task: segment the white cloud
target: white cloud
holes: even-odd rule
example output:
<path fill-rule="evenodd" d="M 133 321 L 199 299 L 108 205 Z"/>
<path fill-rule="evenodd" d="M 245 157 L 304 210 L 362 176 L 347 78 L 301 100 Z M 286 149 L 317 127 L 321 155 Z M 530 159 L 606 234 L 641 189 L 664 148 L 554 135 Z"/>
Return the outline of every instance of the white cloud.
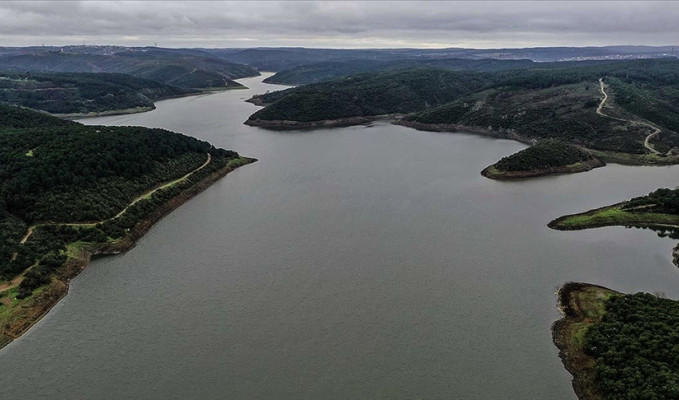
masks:
<path fill-rule="evenodd" d="M 346 47 L 512 47 L 566 45 L 580 46 L 614 44 L 672 44 L 679 36 L 679 9 L 674 2 L 512 2 L 508 1 L 488 2 L 388 2 L 384 1 L 362 2 L 192 2 L 144 1 L 24 2 L 0 2 L 0 45 L 63 44 L 82 42 L 133 45 L 147 45 L 155 42 L 168 47 L 190 46 L 221 47 L 283 46 Z"/>

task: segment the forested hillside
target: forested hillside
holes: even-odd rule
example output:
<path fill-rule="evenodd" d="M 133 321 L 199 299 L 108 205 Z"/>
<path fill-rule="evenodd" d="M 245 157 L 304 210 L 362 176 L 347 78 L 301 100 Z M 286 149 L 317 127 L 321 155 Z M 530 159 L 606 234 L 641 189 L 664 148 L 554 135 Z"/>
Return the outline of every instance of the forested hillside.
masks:
<path fill-rule="evenodd" d="M 593 325 L 586 333 L 584 339 L 584 351 L 596 359 L 595 373 L 596 385 L 605 399 L 615 400 L 636 399 L 670 399 L 679 398 L 679 337 L 676 333 L 679 329 L 679 302 L 642 293 L 631 295 L 613 296 L 605 302 L 605 313 L 600 323 Z"/>
<path fill-rule="evenodd" d="M 313 121 L 351 117 L 398 113 L 408 113 L 442 104 L 483 87 L 486 81 L 482 73 L 450 71 L 428 68 L 380 73 L 356 75 L 338 80 L 304 86 L 279 92 L 275 92 L 258 97 L 259 101 L 273 104 L 253 114 L 247 122 L 256 124 L 257 120 L 274 120 Z"/>
<path fill-rule="evenodd" d="M 27 296 L 37 287 L 50 281 L 50 277 L 68 257 L 67 245 L 77 242 L 112 243 L 120 238 L 159 206 L 204 177 L 241 160 L 236 152 L 215 148 L 206 142 L 165 130 L 134 127 L 85 126 L 24 109 L 0 105 L 0 231 L 0 284 L 29 269 L 19 287 L 19 296 Z M 133 203 L 135 198 L 162 184 L 177 179 L 169 186 Z"/>
<path fill-rule="evenodd" d="M 361 73 L 374 72 L 395 71 L 416 68 L 432 67 L 449 70 L 464 71 L 492 71 L 526 69 L 535 67 L 536 63 L 529 60 L 508 60 L 486 59 L 479 60 L 467 59 L 453 59 L 409 59 L 392 61 L 364 60 L 330 61 L 300 66 L 290 69 L 281 71 L 270 77 L 266 78 L 264 82 L 275 84 L 284 84 L 295 85 L 315 83 L 332 80 Z"/>
<path fill-rule="evenodd" d="M 646 120 L 662 131 L 649 142 L 658 154 L 668 157 L 671 150 L 679 146 L 679 62 L 671 60 L 644 60 L 639 61 L 588 65 L 576 68 L 553 68 L 539 71 L 499 72 L 502 77 L 490 87 L 442 106 L 404 117 L 403 123 L 422 128 L 438 126 L 461 130 L 465 127 L 476 127 L 498 134 L 530 140 L 544 138 L 556 138 L 597 150 L 641 155 L 649 152 L 643 142 L 655 130 L 650 125 L 638 123 Z M 602 77 L 610 97 L 600 115 L 596 109 L 603 98 L 598 81 Z M 655 157 L 647 162 L 662 162 L 661 157 Z"/>
<path fill-rule="evenodd" d="M 168 51 L 171 49 L 130 49 L 120 48 L 103 53 L 91 54 L 73 51 L 69 49 L 62 51 L 31 52 L 27 54 L 12 55 L 0 58 L 0 70 L 22 72 L 28 71 L 37 72 L 97 72 L 120 73 L 156 81 L 164 84 L 186 88 L 198 88 L 202 89 L 232 87 L 241 87 L 234 79 L 258 75 L 257 71 L 248 66 L 232 63 L 199 51 Z"/>
<path fill-rule="evenodd" d="M 86 73 L 0 73 L 0 102 L 44 111 L 55 114 L 81 114 L 154 107 L 154 100 L 199 92 L 198 91 L 171 86 L 146 79 L 136 78 L 128 75 L 101 73 L 94 74 Z"/>
<path fill-rule="evenodd" d="M 499 171 L 526 171 L 540 169 L 547 169 L 557 167 L 562 167 L 587 161 L 593 158 L 591 154 L 572 145 L 556 140 L 543 140 L 530 147 L 512 155 L 503 158 L 494 165 Z"/>

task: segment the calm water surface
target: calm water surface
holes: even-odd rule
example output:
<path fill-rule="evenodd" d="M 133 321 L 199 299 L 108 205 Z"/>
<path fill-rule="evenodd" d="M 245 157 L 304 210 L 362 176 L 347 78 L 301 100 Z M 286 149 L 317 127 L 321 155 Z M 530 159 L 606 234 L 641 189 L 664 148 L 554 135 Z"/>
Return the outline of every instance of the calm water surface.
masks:
<path fill-rule="evenodd" d="M 672 240 L 658 238 L 651 231 L 609 228 L 574 233 L 549 230 L 545 224 L 555 217 L 607 204 L 677 184 L 678 167 L 627 167 L 612 165 L 583 174 L 509 183 L 487 180 L 478 173 L 483 167 L 523 147 L 518 143 L 472 135 L 421 132 L 388 124 L 306 132 L 273 132 L 241 125 L 257 107 L 242 101 L 254 94 L 278 88 L 255 78 L 242 80 L 250 89 L 159 102 L 157 110 L 148 113 L 86 120 L 87 124 L 140 125 L 176 130 L 261 160 L 226 177 L 161 221 L 128 254 L 96 260 L 72 282 L 71 293 L 27 334 L 0 352 L 2 398 L 102 399 L 574 399 L 569 376 L 560 363 L 550 337 L 549 325 L 558 318 L 553 291 L 566 281 L 586 281 L 625 291 L 660 291 L 679 299 L 679 272 L 671 263 Z"/>

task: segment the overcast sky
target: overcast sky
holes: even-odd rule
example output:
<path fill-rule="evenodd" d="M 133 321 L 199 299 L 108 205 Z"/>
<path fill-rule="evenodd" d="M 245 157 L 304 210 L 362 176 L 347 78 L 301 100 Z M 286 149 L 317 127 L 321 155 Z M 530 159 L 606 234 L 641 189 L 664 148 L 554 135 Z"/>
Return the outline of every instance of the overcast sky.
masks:
<path fill-rule="evenodd" d="M 383 1 L 361 2 L 301 2 L 283 1 L 261 2 L 80 1 L 66 2 L 55 1 L 33 2 L 28 1 L 0 2 L 0 46 L 86 44 L 151 45 L 155 43 L 162 47 L 232 47 L 287 46 L 361 48 L 410 47 L 470 47 L 479 48 L 553 46 L 562 45 L 579 46 L 620 44 L 679 45 L 679 2 L 653 2 L 609 1 L 605 2 L 543 1 L 521 2 L 504 1 L 448 2 L 391 2 Z"/>

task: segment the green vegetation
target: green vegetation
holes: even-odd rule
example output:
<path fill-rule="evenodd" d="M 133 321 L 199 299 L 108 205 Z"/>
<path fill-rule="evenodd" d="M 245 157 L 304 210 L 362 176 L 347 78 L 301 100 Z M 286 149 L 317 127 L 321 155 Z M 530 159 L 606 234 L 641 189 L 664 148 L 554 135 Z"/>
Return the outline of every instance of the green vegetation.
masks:
<path fill-rule="evenodd" d="M 466 71 L 492 71 L 526 69 L 533 67 L 537 64 L 529 60 L 465 59 L 450 58 L 446 59 L 408 59 L 391 61 L 371 60 L 354 60 L 332 61 L 303 65 L 279 72 L 272 76 L 265 79 L 265 83 L 294 85 L 315 83 L 332 80 L 352 75 L 371 72 L 381 72 L 402 70 L 416 68 L 431 67 L 449 70 Z"/>
<path fill-rule="evenodd" d="M 475 131 L 530 142 L 546 139 L 555 139 L 578 147 L 570 147 L 571 157 L 536 163 L 548 168 L 559 167 L 566 158 L 582 163 L 580 147 L 600 160 L 633 164 L 673 164 L 679 161 L 679 61 L 670 59 L 570 62 L 520 65 L 513 69 L 506 69 L 501 61 L 476 60 L 465 65 L 461 60 L 431 60 L 332 62 L 299 67 L 279 76 L 323 77 L 363 68 L 393 68 L 397 70 L 356 75 L 258 96 L 252 102 L 269 105 L 252 115 L 246 123 L 268 127 L 304 126 L 310 122 L 344 119 L 345 124 L 362 123 L 369 116 L 410 113 L 396 123 L 419 129 L 441 131 Z M 537 149 L 519 157 L 503 160 L 504 168 L 522 169 L 520 164 L 537 154 Z M 430 68 L 401 70 L 397 68 L 419 63 L 444 67 L 475 69 L 479 71 L 454 71 Z M 598 86 L 602 77 L 609 97 L 602 109 L 598 109 L 603 97 Z M 591 169 L 591 165 L 584 163 L 558 172 L 577 172 Z M 486 172 L 502 171 L 502 166 L 496 166 Z"/>
<path fill-rule="evenodd" d="M 605 313 L 605 300 L 620 294 L 599 286 L 572 282 L 566 284 L 558 291 L 559 307 L 563 314 L 563 318 L 555 322 L 552 327 L 552 334 L 554 343 L 560 350 L 559 354 L 565 367 L 573 375 L 573 387 L 578 399 L 599 400 L 603 399 L 597 387 L 595 370 L 596 359 L 585 352 L 585 339 L 587 332 L 591 327 L 600 322 Z"/>
<path fill-rule="evenodd" d="M 563 167 L 592 160 L 593 158 L 589 153 L 574 146 L 557 140 L 543 140 L 530 147 L 512 155 L 503 158 L 494 165 L 497 170 L 505 172 L 512 171 L 521 171 L 544 170 L 557 167 Z"/>
<path fill-rule="evenodd" d="M 547 138 L 555 138 L 602 152 L 597 155 L 605 158 L 610 152 L 612 161 L 621 161 L 620 153 L 632 155 L 630 162 L 642 163 L 677 162 L 676 157 L 650 155 L 644 145 L 644 139 L 652 132 L 651 128 L 632 121 L 646 120 L 661 127 L 662 133 L 652 144 L 663 153 L 678 147 L 679 95 L 679 62 L 672 60 L 643 60 L 631 62 L 584 64 L 567 64 L 563 67 L 554 66 L 541 70 L 498 72 L 503 76 L 488 88 L 439 107 L 408 116 L 404 120 L 404 124 L 464 126 L 476 127 L 507 136 L 533 140 Z M 596 111 L 601 98 L 597 80 L 604 76 L 611 97 L 604 108 L 607 115 L 599 115 Z"/>
<path fill-rule="evenodd" d="M 232 63 L 198 50 L 182 50 L 147 48 L 133 49 L 111 47 L 95 54 L 86 54 L 86 48 L 66 48 L 56 50 L 27 52 L 28 54 L 11 55 L 0 58 L 0 70 L 22 72 L 96 72 L 119 73 L 152 80 L 163 84 L 186 88 L 203 88 L 243 87 L 232 79 L 236 79 L 258 75 L 257 71 L 248 66 Z"/>
<path fill-rule="evenodd" d="M 251 65 L 262 71 L 277 71 L 290 70 L 300 66 L 328 62 L 385 61 L 455 60 L 464 59 L 473 61 L 500 58 L 512 61 L 521 62 L 529 60 L 538 61 L 543 65 L 550 61 L 605 58 L 633 58 L 664 57 L 675 50 L 672 46 L 657 47 L 641 46 L 608 46 L 604 47 L 550 47 L 514 49 L 480 49 L 458 48 L 436 49 L 342 49 L 290 48 L 211 49 L 203 50 L 231 61 Z"/>
<path fill-rule="evenodd" d="M 623 400 L 649 399 L 654 400 L 679 398 L 679 302 L 642 293 L 632 295 L 614 296 L 605 301 L 605 313 L 600 323 L 593 325 L 585 334 L 585 351 L 596 359 L 596 383 L 604 399 Z"/>
<path fill-rule="evenodd" d="M 551 228 L 562 230 L 576 230 L 607 226 L 631 226 L 655 229 L 662 236 L 668 236 L 674 238 L 679 238 L 679 189 L 665 189 L 661 188 L 645 196 L 638 197 L 626 202 L 577 214 L 560 217 L 549 224 Z"/>
<path fill-rule="evenodd" d="M 211 174 L 249 162 L 234 152 L 215 148 L 206 142 L 165 130 L 136 127 L 117 127 L 87 126 L 51 117 L 41 113 L 10 106 L 0 107 L 0 129 L 0 286 L 25 272 L 17 293 L 18 298 L 28 297 L 37 288 L 49 283 L 74 250 L 69 244 L 78 243 L 109 245 L 128 236 L 129 232 L 164 205 Z M 161 190 L 146 195 L 151 189 L 163 186 Z M 25 156 L 30 150 L 32 157 Z"/>
<path fill-rule="evenodd" d="M 484 81 L 482 74 L 471 72 L 460 72 L 431 69 L 412 70 L 359 75 L 345 78 L 341 80 L 309 85 L 263 95 L 258 98 L 263 103 L 274 103 L 250 116 L 249 122 L 255 124 L 257 120 L 285 120 L 307 122 L 361 116 L 371 116 L 398 113 L 407 113 L 444 103 L 483 87 Z"/>
<path fill-rule="evenodd" d="M 566 84 L 543 88 L 527 88 L 505 87 L 489 89 L 464 97 L 449 104 L 407 117 L 403 120 L 426 124 L 437 124 L 478 127 L 510 137 L 517 136 L 526 140 L 543 139 L 556 139 L 596 149 L 618 151 L 626 153 L 641 154 L 645 152 L 643 141 L 651 131 L 645 127 L 598 115 L 595 110 L 600 101 L 599 85 L 596 80 L 572 84 Z"/>
<path fill-rule="evenodd" d="M 573 375 L 573 386 L 579 398 L 586 399 L 636 400 L 647 399 L 671 399 L 679 397 L 679 349 L 679 302 L 643 293 L 624 295 L 598 286 L 575 283 L 568 283 L 559 291 L 560 305 L 565 314 L 563 319 L 554 324 L 552 329 L 555 343 L 559 348 L 561 357 L 566 367 Z"/>
<path fill-rule="evenodd" d="M 45 74 L 41 73 L 0 73 L 0 103 L 6 103 L 44 111 L 55 114 L 82 114 L 139 108 L 154 108 L 153 100 L 184 95 L 199 92 L 194 90 L 184 89 L 126 75 L 101 73 L 94 74 L 60 73 Z"/>

